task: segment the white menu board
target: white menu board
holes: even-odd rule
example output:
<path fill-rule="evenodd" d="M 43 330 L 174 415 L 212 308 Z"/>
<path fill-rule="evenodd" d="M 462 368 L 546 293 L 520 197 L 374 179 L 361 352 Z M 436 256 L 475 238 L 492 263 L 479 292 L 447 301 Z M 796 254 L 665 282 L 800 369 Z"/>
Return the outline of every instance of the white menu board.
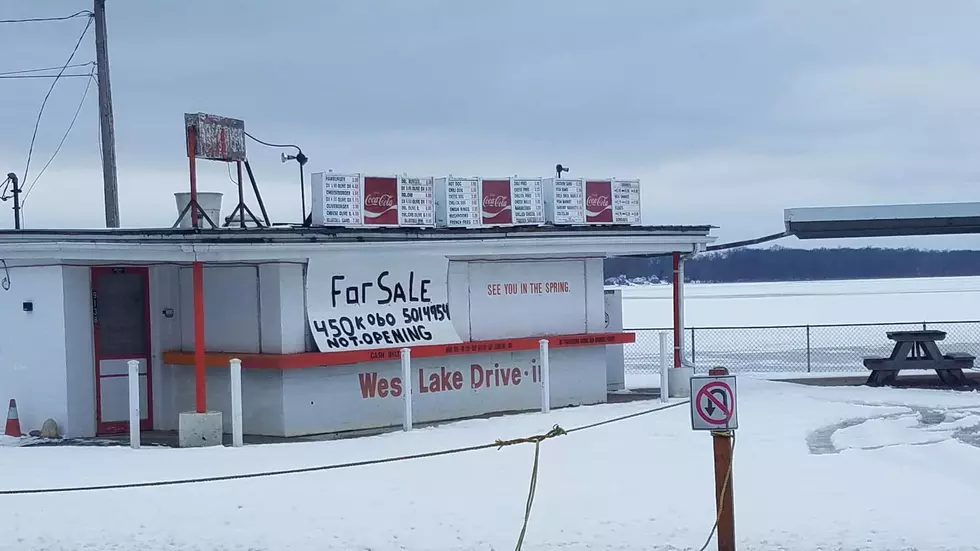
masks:
<path fill-rule="evenodd" d="M 449 177 L 446 183 L 446 227 L 473 227 L 482 225 L 481 197 L 479 178 L 455 178 Z"/>
<path fill-rule="evenodd" d="M 554 204 L 553 208 L 554 214 L 553 224 L 584 224 L 586 219 L 584 195 L 584 180 L 566 180 L 556 179 L 553 184 Z"/>
<path fill-rule="evenodd" d="M 512 184 L 513 224 L 518 225 L 525 225 L 544 224 L 545 220 L 543 183 L 541 179 L 524 179 L 514 178 Z"/>
<path fill-rule="evenodd" d="M 614 180 L 612 187 L 612 195 L 614 223 L 619 224 L 624 224 L 639 225 L 641 221 L 640 184 L 639 180 Z"/>
<path fill-rule="evenodd" d="M 432 178 L 416 178 L 400 177 L 399 182 L 399 195 L 398 202 L 399 226 L 435 226 L 434 192 Z"/>
<path fill-rule="evenodd" d="M 361 179 L 359 174 L 344 174 L 321 173 L 322 183 L 322 209 L 317 209 L 317 213 L 322 212 L 323 221 L 317 220 L 318 224 L 329 226 L 361 225 L 361 202 L 362 198 Z"/>

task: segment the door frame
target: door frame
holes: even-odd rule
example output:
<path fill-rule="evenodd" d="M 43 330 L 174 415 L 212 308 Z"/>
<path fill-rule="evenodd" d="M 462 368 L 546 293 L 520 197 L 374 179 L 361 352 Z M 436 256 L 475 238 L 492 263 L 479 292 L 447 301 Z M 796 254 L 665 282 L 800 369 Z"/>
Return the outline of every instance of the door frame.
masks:
<path fill-rule="evenodd" d="M 101 408 L 101 379 L 100 360 L 131 359 L 131 356 L 122 357 L 101 355 L 99 347 L 99 326 L 96 322 L 97 308 L 96 281 L 101 276 L 114 273 L 118 270 L 139 275 L 143 279 L 144 297 L 144 323 L 146 350 L 146 386 L 147 406 L 146 419 L 140 419 L 140 431 L 151 431 L 153 427 L 152 359 L 150 287 L 149 272 L 149 267 L 119 266 L 99 266 L 90 268 L 90 291 L 92 300 L 95 391 L 96 435 L 115 434 L 120 434 L 128 432 L 129 421 L 103 422 Z"/>

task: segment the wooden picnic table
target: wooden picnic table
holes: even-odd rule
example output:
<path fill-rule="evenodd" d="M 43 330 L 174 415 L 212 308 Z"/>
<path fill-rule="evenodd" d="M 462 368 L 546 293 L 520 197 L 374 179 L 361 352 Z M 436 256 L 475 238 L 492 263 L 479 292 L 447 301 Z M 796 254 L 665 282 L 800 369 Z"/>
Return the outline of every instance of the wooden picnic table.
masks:
<path fill-rule="evenodd" d="M 936 343 L 946 338 L 946 332 L 935 330 L 913 330 L 911 331 L 891 331 L 886 333 L 887 338 L 895 342 L 891 355 L 886 358 L 864 358 L 863 363 L 871 372 L 867 384 L 871 386 L 883 386 L 893 384 L 900 370 L 927 369 L 935 370 L 941 381 L 948 386 L 953 387 L 968 385 L 969 381 L 963 373 L 963 369 L 973 369 L 975 357 L 969 354 L 956 352 L 943 354 Z"/>

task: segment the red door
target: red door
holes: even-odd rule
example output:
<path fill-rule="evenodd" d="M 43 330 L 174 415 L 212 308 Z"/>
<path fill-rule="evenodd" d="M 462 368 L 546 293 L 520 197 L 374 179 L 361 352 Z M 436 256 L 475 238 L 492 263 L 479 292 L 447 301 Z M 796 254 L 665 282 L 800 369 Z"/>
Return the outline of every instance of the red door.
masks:
<path fill-rule="evenodd" d="M 128 382 L 128 361 L 133 360 L 139 361 L 141 430 L 150 430 L 152 425 L 150 321 L 148 268 L 143 267 L 97 267 L 91 269 L 95 362 L 97 433 L 102 434 L 126 433 L 129 429 Z"/>

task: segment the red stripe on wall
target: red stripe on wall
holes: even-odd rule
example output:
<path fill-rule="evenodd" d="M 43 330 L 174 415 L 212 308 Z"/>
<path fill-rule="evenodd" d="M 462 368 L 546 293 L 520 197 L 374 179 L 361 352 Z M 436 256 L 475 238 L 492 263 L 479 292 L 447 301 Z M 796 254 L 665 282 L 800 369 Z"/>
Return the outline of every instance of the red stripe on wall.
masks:
<path fill-rule="evenodd" d="M 504 339 L 437 345 L 426 345 L 411 347 L 412 358 L 425 358 L 486 353 L 537 350 L 541 339 L 548 338 L 550 349 L 626 344 L 635 342 L 635 334 L 628 332 L 618 333 L 597 333 Z M 207 367 L 228 367 L 230 360 L 235 357 L 241 360 L 243 369 L 296 369 L 313 367 L 347 365 L 361 363 L 398 360 L 401 348 L 384 348 L 380 349 L 288 354 L 269 354 L 209 352 L 204 355 Z M 194 352 L 168 351 L 163 354 L 164 364 L 194 366 Z"/>

